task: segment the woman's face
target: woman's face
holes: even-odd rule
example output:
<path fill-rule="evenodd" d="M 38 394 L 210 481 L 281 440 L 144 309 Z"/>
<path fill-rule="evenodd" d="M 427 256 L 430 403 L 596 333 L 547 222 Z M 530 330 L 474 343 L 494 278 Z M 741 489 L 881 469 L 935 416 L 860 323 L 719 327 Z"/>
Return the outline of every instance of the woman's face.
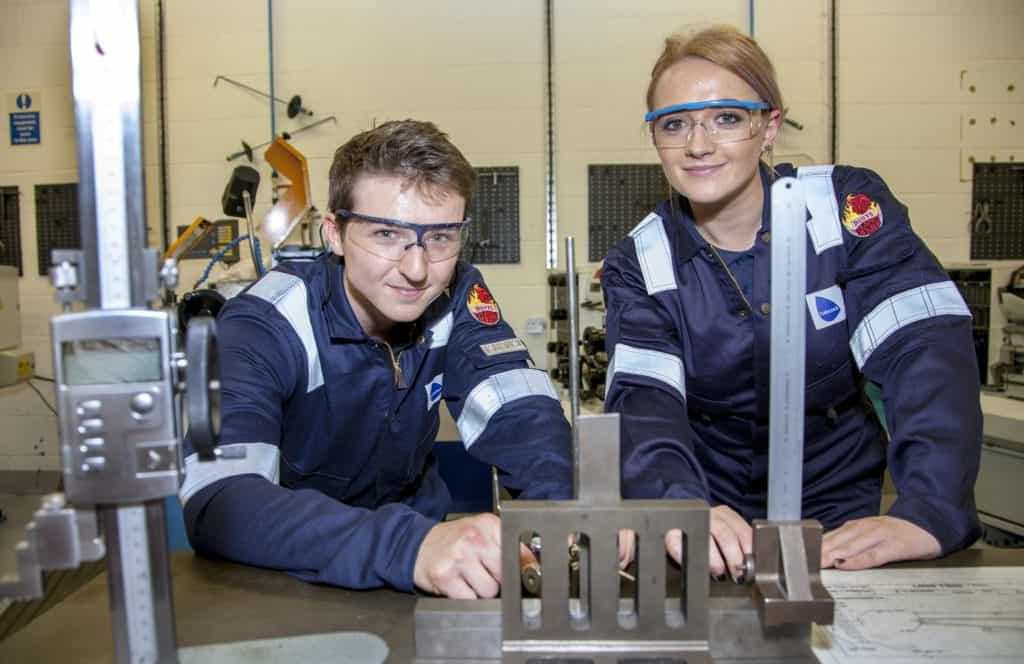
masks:
<path fill-rule="evenodd" d="M 716 108 L 708 108 L 688 113 L 689 122 L 694 125 L 688 141 L 680 147 L 657 148 L 666 176 L 673 188 L 697 205 L 721 207 L 761 187 L 758 170 L 761 152 L 775 139 L 782 113 L 774 109 L 760 112 L 761 124 L 755 124 L 753 135 L 748 139 L 727 143 L 716 143 L 705 128 L 716 121 Z M 750 85 L 728 70 L 701 58 L 688 57 L 666 69 L 656 84 L 654 97 L 654 109 L 688 103 L 719 100 L 763 101 Z"/>

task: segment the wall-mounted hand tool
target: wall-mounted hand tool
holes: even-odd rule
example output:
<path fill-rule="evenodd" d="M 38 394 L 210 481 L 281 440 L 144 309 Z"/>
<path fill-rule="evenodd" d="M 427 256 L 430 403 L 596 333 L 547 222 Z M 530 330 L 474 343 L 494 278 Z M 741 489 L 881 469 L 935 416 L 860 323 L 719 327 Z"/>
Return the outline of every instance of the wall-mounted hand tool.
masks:
<path fill-rule="evenodd" d="M 287 101 L 277 97 L 272 97 L 267 93 L 235 80 L 225 76 L 219 75 L 215 78 L 214 87 L 222 80 L 239 88 L 247 90 L 268 99 L 271 99 L 286 106 L 288 118 L 294 118 L 300 114 L 310 116 L 314 113 L 302 105 L 302 100 L 300 95 L 294 95 Z"/>
<path fill-rule="evenodd" d="M 257 145 L 252 146 L 242 139 L 242 150 L 227 155 L 226 160 L 232 161 L 241 157 L 245 156 L 249 162 L 253 161 L 254 151 L 270 145 L 273 141 L 267 141 Z M 337 123 L 336 116 L 332 115 L 289 132 L 282 132 L 281 138 L 285 140 L 290 140 L 293 136 L 328 122 L 332 122 Z"/>

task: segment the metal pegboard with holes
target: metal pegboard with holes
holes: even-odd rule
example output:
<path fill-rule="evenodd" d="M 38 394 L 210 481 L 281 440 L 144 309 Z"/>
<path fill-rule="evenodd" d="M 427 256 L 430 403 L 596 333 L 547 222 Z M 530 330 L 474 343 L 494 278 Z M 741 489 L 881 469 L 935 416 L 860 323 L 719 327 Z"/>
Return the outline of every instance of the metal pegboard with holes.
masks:
<path fill-rule="evenodd" d="M 595 263 L 604 260 L 608 250 L 628 235 L 629 231 L 658 205 L 668 197 L 668 186 L 659 164 L 594 165 L 588 166 L 589 182 L 588 212 L 589 260 Z"/>
<path fill-rule="evenodd" d="M 77 189 L 78 183 L 35 185 L 37 240 L 39 276 L 48 275 L 52 249 L 81 249 L 81 239 Z"/>
<path fill-rule="evenodd" d="M 971 259 L 1024 259 L 1024 163 L 1007 162 L 1003 163 L 974 163 L 971 226 Z"/>
<path fill-rule="evenodd" d="M 516 166 L 476 168 L 477 186 L 473 201 L 466 215 L 472 220 L 468 227 L 468 237 L 462 257 L 473 264 L 503 264 L 520 263 L 519 205 L 519 170 Z"/>
<path fill-rule="evenodd" d="M 991 313 L 991 288 L 992 282 L 990 269 L 949 269 L 948 274 L 963 297 L 972 315 L 972 329 L 981 383 L 987 383 L 988 367 L 988 355 Z"/>
<path fill-rule="evenodd" d="M 21 253 L 19 188 L 15 186 L 2 186 L 0 190 L 0 265 L 17 266 L 19 276 L 23 276 L 23 270 Z"/>

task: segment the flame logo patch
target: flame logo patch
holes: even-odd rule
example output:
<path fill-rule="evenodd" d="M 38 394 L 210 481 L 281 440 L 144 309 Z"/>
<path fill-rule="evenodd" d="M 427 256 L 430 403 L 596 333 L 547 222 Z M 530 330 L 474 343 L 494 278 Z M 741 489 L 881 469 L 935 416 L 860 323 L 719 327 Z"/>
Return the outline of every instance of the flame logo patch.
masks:
<path fill-rule="evenodd" d="M 864 194 L 848 194 L 842 217 L 842 223 L 849 233 L 857 237 L 865 238 L 871 236 L 881 228 L 883 224 L 882 212 L 879 205 Z"/>
<path fill-rule="evenodd" d="M 474 284 L 470 290 L 467 299 L 466 305 L 469 312 L 477 321 L 485 325 L 492 326 L 497 324 L 500 320 L 500 312 L 496 303 L 493 297 L 486 288 L 478 284 Z"/>

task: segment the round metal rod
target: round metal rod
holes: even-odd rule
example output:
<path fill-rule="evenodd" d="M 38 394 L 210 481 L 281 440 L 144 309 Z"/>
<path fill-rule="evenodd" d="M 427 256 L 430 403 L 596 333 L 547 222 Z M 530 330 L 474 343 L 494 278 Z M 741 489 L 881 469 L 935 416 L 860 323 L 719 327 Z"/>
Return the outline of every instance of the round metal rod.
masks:
<path fill-rule="evenodd" d="M 578 301 L 574 249 L 574 237 L 568 235 L 565 239 L 566 249 L 567 280 L 568 290 L 568 317 L 569 329 L 568 333 L 570 398 L 571 404 L 571 422 L 574 428 L 580 409 L 579 387 L 580 379 L 580 366 L 578 332 Z"/>

